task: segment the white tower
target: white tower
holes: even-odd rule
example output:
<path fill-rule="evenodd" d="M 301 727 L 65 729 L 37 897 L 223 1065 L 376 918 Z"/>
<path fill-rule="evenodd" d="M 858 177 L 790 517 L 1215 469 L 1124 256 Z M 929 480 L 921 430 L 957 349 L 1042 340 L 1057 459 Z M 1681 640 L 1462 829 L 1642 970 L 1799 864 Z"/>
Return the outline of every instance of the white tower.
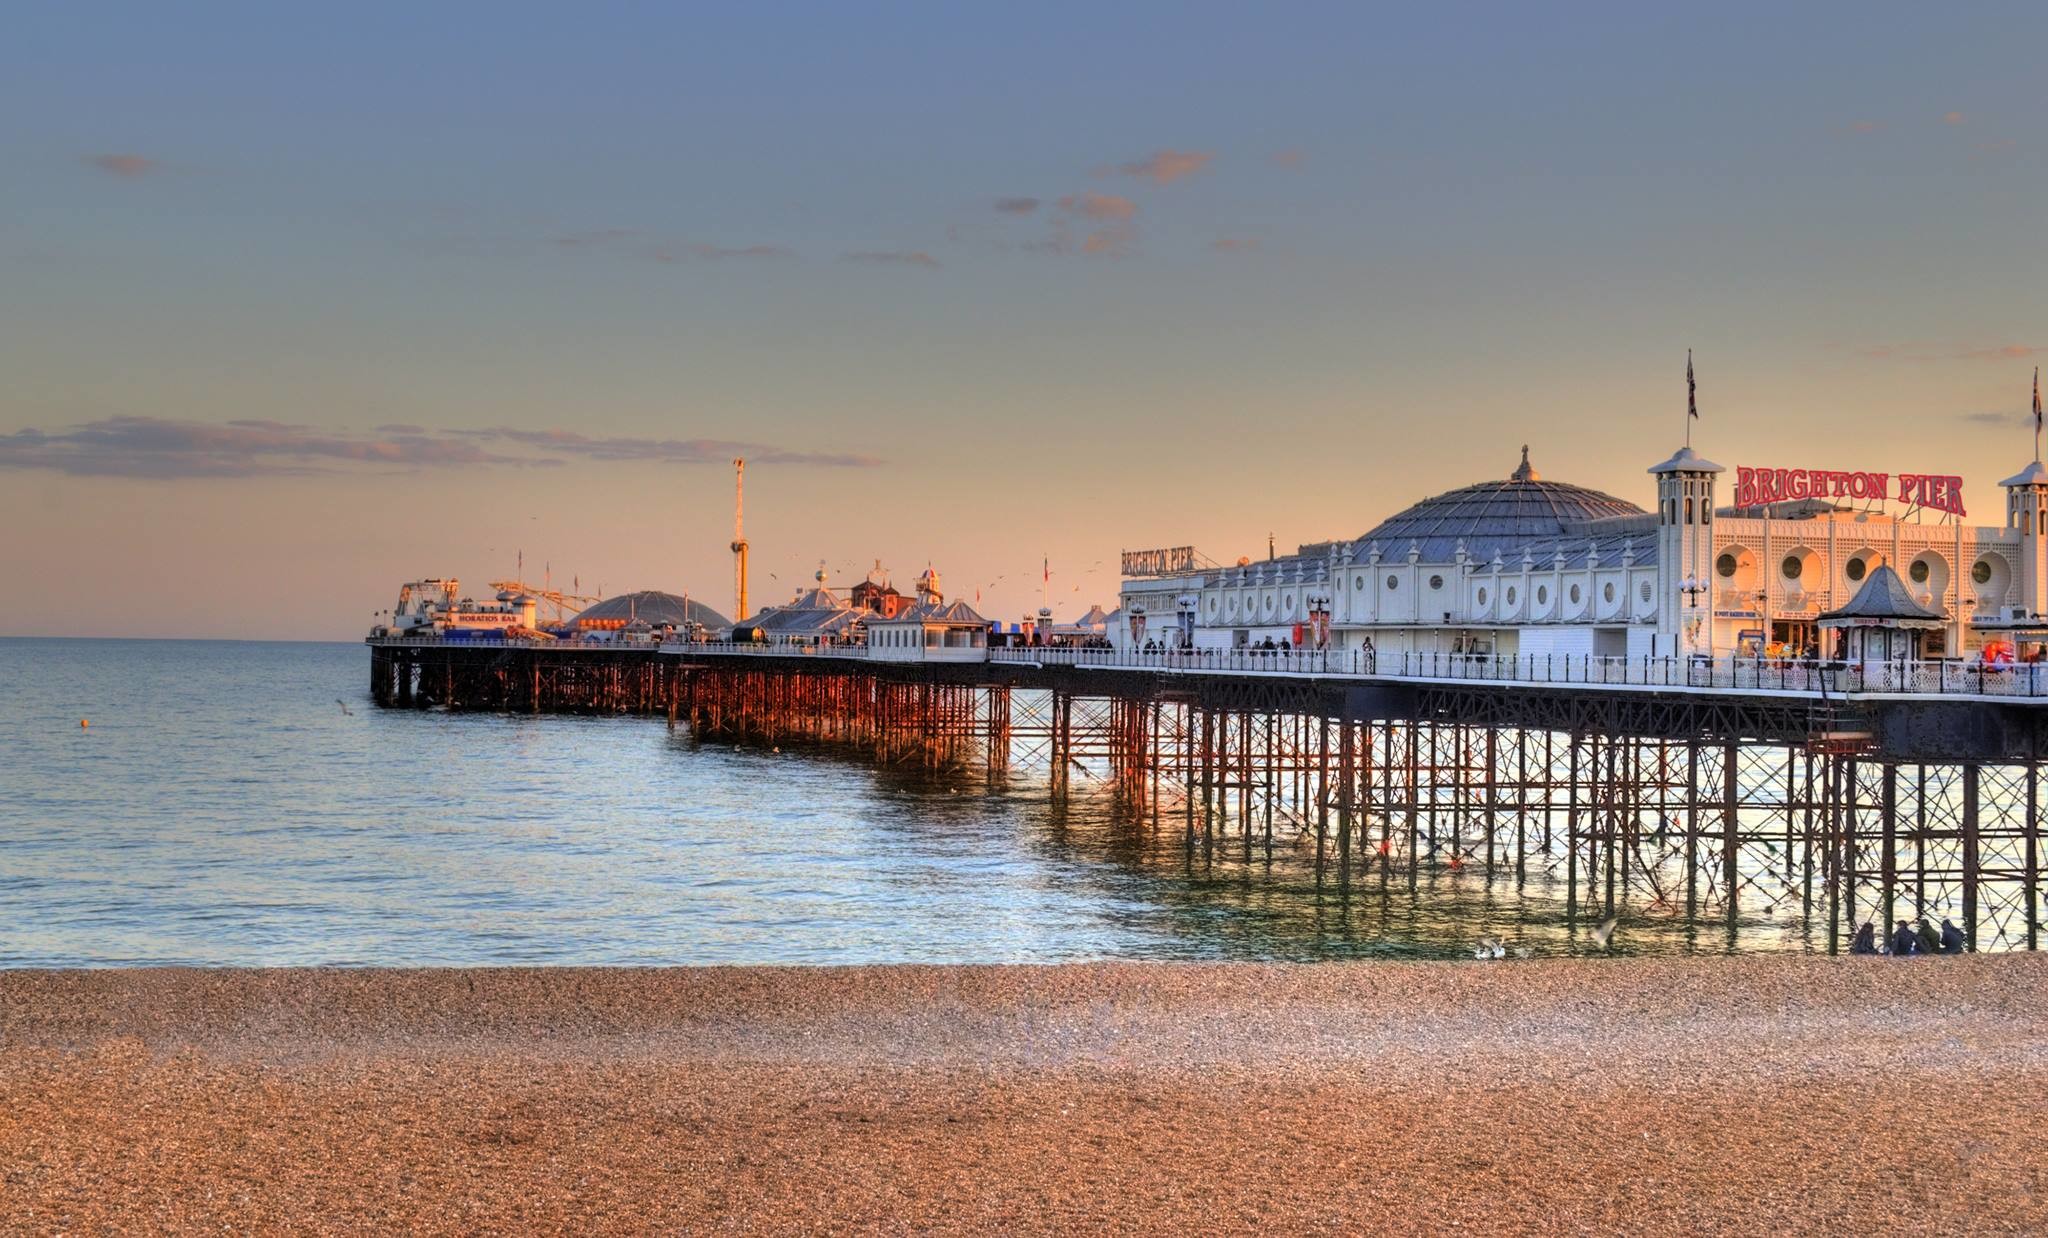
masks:
<path fill-rule="evenodd" d="M 1658 611 L 1658 652 L 1668 654 L 1713 654 L 1713 523 L 1716 477 L 1724 468 L 1697 456 L 1688 445 L 1666 461 L 1648 470 L 1657 478 L 1658 516 L 1658 573 L 1661 587 Z"/>
<path fill-rule="evenodd" d="M 2017 601 L 2013 604 L 2020 613 L 2012 617 L 2035 618 L 2048 612 L 2048 542 L 2048 470 L 2037 456 L 2022 472 L 1999 483 L 2007 492 L 2007 526 L 2020 533 L 2017 569 Z"/>

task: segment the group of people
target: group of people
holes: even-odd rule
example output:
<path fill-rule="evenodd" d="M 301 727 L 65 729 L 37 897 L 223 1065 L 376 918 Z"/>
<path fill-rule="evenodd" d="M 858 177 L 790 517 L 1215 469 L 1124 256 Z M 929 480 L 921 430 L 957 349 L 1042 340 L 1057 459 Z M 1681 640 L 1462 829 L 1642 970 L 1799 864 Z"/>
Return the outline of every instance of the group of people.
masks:
<path fill-rule="evenodd" d="M 1882 944 L 1877 939 L 1874 923 L 1866 921 L 1852 939 L 1850 954 L 1871 955 L 1887 954 L 1894 957 L 1928 954 L 1958 954 L 1967 951 L 1967 940 L 1963 932 L 1945 917 L 1938 932 L 1924 916 L 1916 928 L 1903 919 L 1898 920 L 1889 937 Z"/>

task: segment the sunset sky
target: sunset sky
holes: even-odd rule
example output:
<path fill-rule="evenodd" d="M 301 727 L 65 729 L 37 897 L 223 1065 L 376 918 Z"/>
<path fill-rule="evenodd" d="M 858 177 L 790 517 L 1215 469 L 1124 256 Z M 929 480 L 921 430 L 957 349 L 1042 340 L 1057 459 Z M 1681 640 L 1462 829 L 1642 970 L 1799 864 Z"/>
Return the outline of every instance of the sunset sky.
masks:
<path fill-rule="evenodd" d="M 1973 515 L 1998 521 L 1997 482 L 2032 456 L 2029 380 L 2048 350 L 2048 9 L 2040 5 L 1505 5 L 565 6 L 492 3 L 329 7 L 49 5 L 13 9 L 0 50 L 0 562 L 10 593 L 0 634 L 356 638 L 406 578 L 455 574 L 476 587 L 525 563 L 592 591 L 681 590 L 730 611 L 731 456 L 746 454 L 755 602 L 780 601 L 823 563 L 842 585 L 880 558 L 903 586 L 928 562 L 992 617 L 1114 603 L 1119 549 L 1191 543 L 1216 560 L 1353 535 L 1422 495 L 1508 473 L 1525 441 L 1542 473 L 1649 502 L 1646 474 L 1683 434 L 1685 349 L 1696 350 L 1702 409 L 1694 445 L 1722 464 L 1962 473 Z"/>

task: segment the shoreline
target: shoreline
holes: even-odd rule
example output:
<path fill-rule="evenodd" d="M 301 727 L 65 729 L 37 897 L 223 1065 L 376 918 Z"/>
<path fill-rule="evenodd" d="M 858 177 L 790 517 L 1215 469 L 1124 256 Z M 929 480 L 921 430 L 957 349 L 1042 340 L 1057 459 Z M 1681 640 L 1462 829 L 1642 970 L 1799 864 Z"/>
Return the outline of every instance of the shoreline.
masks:
<path fill-rule="evenodd" d="M 2048 1229 L 2048 1152 L 2034 1136 L 2048 1113 L 2048 956 L 2003 955 L 1907 960 L 1783 956 L 1308 964 L 1113 963 L 971 966 L 0 971 L 0 1207 L 28 1229 L 261 1227 L 580 1230 L 1150 1230 L 1169 1225 L 1233 1228 L 1715 1231 L 1830 1227 L 1992 1232 Z"/>

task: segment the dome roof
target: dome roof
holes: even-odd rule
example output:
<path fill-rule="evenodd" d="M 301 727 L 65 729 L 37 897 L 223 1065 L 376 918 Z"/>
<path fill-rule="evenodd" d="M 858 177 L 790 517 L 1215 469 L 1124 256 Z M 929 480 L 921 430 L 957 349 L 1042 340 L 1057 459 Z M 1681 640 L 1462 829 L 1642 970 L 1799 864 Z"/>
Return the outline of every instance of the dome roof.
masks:
<path fill-rule="evenodd" d="M 1508 479 L 1475 484 L 1428 498 L 1386 519 L 1356 540 L 1356 557 L 1362 560 L 1376 543 L 1384 558 L 1405 558 L 1412 543 L 1418 545 L 1424 562 L 1452 561 L 1461 540 L 1472 557 L 1482 559 L 1529 542 L 1579 532 L 1587 522 L 1611 518 L 1649 515 L 1639 506 L 1609 494 L 1566 483 L 1544 481 L 1530 468 L 1525 447 L 1521 464 Z"/>
<path fill-rule="evenodd" d="M 598 619 L 629 620 L 636 616 L 652 625 L 668 624 L 680 627 L 688 619 L 712 628 L 728 628 L 730 620 L 700 602 L 688 601 L 672 593 L 649 590 L 619 595 L 596 603 L 579 614 L 575 620 Z"/>

